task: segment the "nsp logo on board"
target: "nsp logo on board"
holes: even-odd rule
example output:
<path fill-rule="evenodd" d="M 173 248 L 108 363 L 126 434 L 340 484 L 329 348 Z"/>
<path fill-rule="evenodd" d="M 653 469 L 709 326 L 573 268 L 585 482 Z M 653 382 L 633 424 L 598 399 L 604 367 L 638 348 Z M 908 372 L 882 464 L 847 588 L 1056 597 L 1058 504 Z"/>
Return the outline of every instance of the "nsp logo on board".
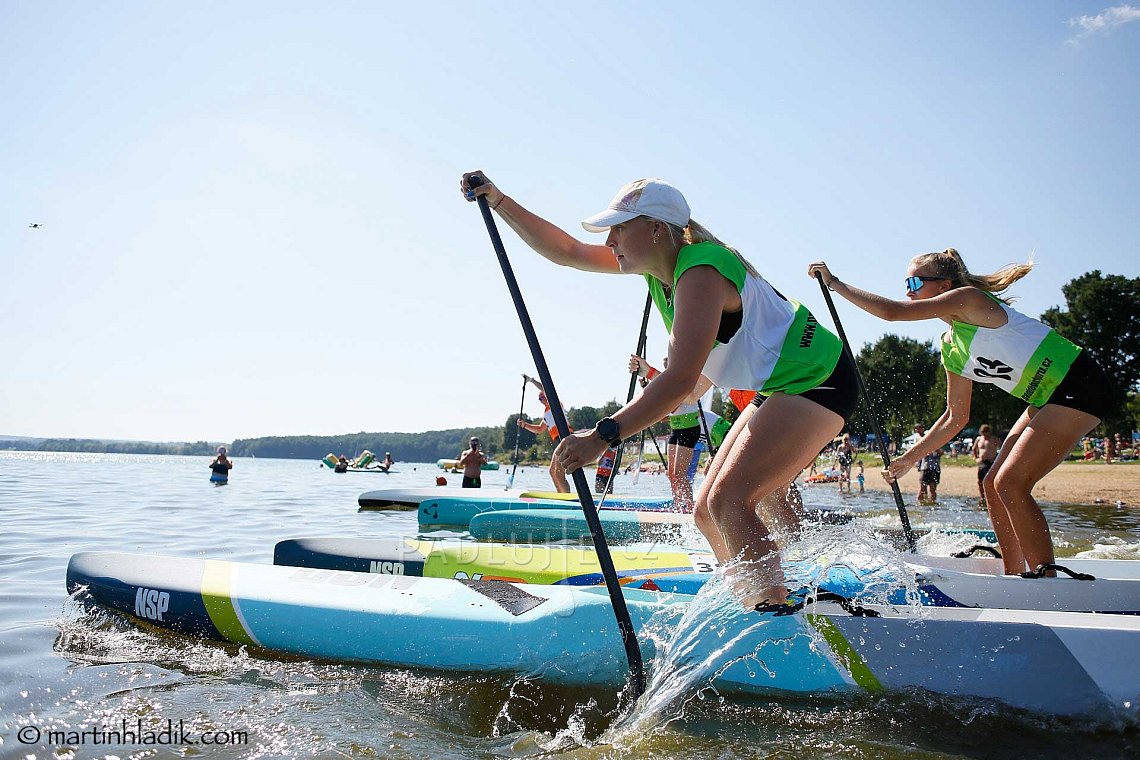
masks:
<path fill-rule="evenodd" d="M 403 562 L 383 561 L 372 560 L 370 563 L 369 573 L 374 573 L 390 575 L 404 575 L 404 566 Z"/>
<path fill-rule="evenodd" d="M 135 616 L 157 621 L 163 621 L 163 614 L 169 609 L 170 599 L 170 593 L 162 591 L 140 587 L 136 590 L 135 607 Z"/>

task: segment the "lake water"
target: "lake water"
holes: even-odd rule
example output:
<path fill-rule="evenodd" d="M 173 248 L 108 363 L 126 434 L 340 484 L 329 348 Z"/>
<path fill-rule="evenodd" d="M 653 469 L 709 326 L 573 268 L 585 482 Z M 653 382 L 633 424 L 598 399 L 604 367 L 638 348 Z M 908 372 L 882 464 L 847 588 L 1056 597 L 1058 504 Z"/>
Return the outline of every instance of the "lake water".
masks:
<path fill-rule="evenodd" d="M 592 743 L 611 720 L 615 695 L 537 686 L 507 679 L 437 674 L 309 661 L 143 631 L 96 612 L 83 612 L 64 592 L 65 565 L 74 551 L 105 550 L 270 563 L 275 541 L 307 535 L 404 536 L 418 533 L 415 512 L 360 512 L 355 501 L 362 491 L 386 487 L 432 485 L 439 472 L 433 464 L 399 463 L 394 474 L 335 474 L 312 461 L 237 459 L 228 487 L 212 486 L 205 458 L 115 455 L 0 452 L 0 507 L 5 521 L 0 546 L 0 758 L 307 757 L 454 758 L 516 757 L 540 754 L 550 735 L 562 732 L 561 755 L 574 758 L 873 758 L 1020 757 L 1095 758 L 1140 756 L 1140 728 L 1108 718 L 1061 719 L 1011 712 L 991 703 L 950 702 L 927 695 L 869 695 L 853 698 L 726 701 L 702 695 L 640 733 L 612 738 L 616 745 Z M 1060 556 L 1089 550 L 1091 556 L 1140 558 L 1140 512 L 1108 506 L 1048 507 Z M 152 731 L 181 724 L 185 734 L 233 742 L 222 746 L 95 745 L 97 733 L 121 728 Z M 838 497 L 830 485 L 806 489 L 808 504 L 844 504 L 865 513 L 868 524 L 897 524 L 889 494 Z M 946 499 L 939 509 L 912 512 L 913 523 L 986 526 L 986 518 L 971 501 Z M 51 730 L 90 732 L 84 744 L 65 747 L 20 743 Z M 623 475 L 618 491 L 667 496 L 669 486 L 662 476 L 643 476 L 635 488 Z M 516 486 L 547 489 L 549 481 L 542 468 L 525 468 L 516 479 Z M 484 489 L 502 488 L 509 474 L 485 472 Z"/>

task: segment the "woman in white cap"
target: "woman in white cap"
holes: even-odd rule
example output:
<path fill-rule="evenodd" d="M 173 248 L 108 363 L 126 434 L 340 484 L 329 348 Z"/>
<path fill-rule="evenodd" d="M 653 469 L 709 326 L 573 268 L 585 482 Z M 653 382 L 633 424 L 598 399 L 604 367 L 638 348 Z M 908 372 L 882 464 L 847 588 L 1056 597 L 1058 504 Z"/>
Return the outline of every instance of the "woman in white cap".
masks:
<path fill-rule="evenodd" d="M 479 173 L 464 174 L 460 187 L 470 201 L 480 195 L 533 249 L 554 263 L 592 272 L 643 275 L 670 335 L 669 366 L 631 403 L 590 430 L 580 431 L 560 442 L 555 454 L 568 472 L 594 461 L 605 448 L 641 431 L 675 409 L 703 375 L 720 387 L 757 390 L 763 405 L 747 407 L 729 432 L 696 498 L 694 517 L 720 562 L 728 564 L 736 594 L 746 606 L 765 611 L 787 610 L 788 596 L 780 563 L 778 541 L 794 536 L 800 517 L 776 497 L 841 430 L 857 403 L 857 382 L 853 363 L 844 356 L 839 338 L 818 324 L 805 307 L 780 295 L 746 260 L 690 218 L 689 204 L 676 188 L 658 179 L 642 179 L 622 187 L 607 209 L 583 222 L 586 231 L 609 233 L 604 245 L 584 243 L 522 207 Z M 472 189 L 468 180 L 477 174 L 484 184 Z"/>

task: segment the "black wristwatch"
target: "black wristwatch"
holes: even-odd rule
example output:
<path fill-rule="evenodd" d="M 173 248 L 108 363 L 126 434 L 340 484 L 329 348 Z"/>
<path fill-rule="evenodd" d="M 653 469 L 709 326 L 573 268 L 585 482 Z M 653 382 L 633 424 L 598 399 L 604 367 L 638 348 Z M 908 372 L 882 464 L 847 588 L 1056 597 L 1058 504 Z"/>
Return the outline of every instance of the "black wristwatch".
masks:
<path fill-rule="evenodd" d="M 619 424 L 612 417 L 605 417 L 596 424 L 595 430 L 601 439 L 611 447 L 617 446 L 622 440 Z"/>

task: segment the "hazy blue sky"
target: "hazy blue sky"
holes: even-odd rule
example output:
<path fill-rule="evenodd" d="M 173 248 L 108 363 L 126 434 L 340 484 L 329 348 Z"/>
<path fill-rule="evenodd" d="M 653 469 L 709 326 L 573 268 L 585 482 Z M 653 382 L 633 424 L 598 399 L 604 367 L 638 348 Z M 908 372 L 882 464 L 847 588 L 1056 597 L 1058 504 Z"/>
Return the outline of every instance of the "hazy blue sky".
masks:
<path fill-rule="evenodd" d="M 518 407 L 522 372 L 534 369 L 480 216 L 456 191 L 460 172 L 480 167 L 522 204 L 586 238 L 577 222 L 604 207 L 621 184 L 644 175 L 664 177 L 686 193 L 696 218 L 745 253 L 773 284 L 831 322 L 806 264 L 821 257 L 852 284 L 902 297 L 906 263 L 916 253 L 956 246 L 975 272 L 1034 256 L 1039 267 L 1013 291 L 1032 316 L 1062 301 L 1061 285 L 1088 270 L 1140 275 L 1140 6 L 1085 2 L 943 3 L 378 3 L 61 3 L 6 1 L 0 10 L 0 434 L 220 441 L 260 435 L 414 430 L 500 423 Z M 641 278 L 590 275 L 549 265 L 500 225 L 563 401 L 570 406 L 624 397 L 645 291 Z M 839 304 L 849 336 L 859 345 L 891 331 L 927 340 L 941 332 L 934 322 L 888 325 Z M 659 360 L 666 340 L 655 316 L 648 354 Z"/>

